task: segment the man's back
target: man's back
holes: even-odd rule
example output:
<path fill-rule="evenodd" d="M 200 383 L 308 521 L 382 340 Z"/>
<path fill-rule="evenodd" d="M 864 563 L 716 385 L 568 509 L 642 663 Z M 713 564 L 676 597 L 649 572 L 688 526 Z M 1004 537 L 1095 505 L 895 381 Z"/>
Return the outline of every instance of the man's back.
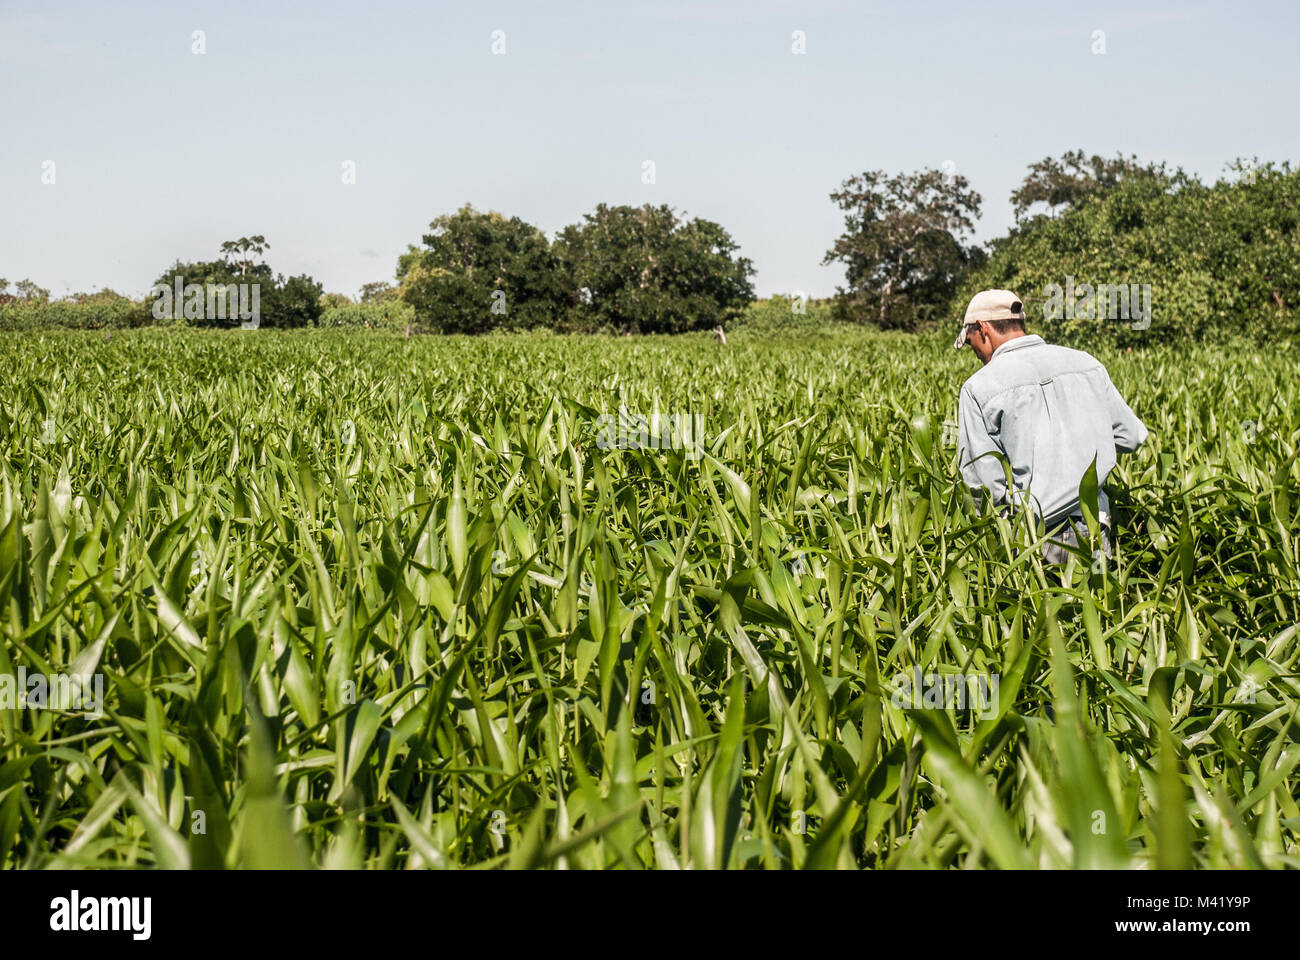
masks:
<path fill-rule="evenodd" d="M 958 417 L 960 462 L 964 478 L 972 488 L 987 487 L 999 503 L 1027 498 L 1029 505 L 1052 526 L 1079 510 L 1079 482 L 1095 456 L 1099 483 L 1104 481 L 1115 465 L 1117 452 L 1132 452 L 1147 438 L 1147 429 L 1118 394 L 1101 363 L 1083 351 L 1047 344 L 1038 336 L 1028 335 L 1014 338 L 999 346 L 987 364 L 968 379 L 960 392 Z M 1003 466 L 991 453 L 1003 454 L 1011 464 L 1014 495 L 1008 497 Z M 1101 510 L 1108 508 L 1104 492 L 1100 494 Z"/>

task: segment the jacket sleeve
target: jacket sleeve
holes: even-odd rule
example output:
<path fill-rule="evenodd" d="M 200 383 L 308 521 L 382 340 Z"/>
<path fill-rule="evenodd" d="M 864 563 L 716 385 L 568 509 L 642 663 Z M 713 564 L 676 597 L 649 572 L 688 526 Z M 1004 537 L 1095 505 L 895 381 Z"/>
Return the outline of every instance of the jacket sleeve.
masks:
<path fill-rule="evenodd" d="M 1103 371 L 1105 382 L 1104 390 L 1107 410 L 1111 420 L 1113 437 L 1116 450 L 1121 453 L 1133 453 L 1145 442 L 1149 434 L 1147 427 L 1134 413 L 1118 392 L 1107 374 Z"/>
<path fill-rule="evenodd" d="M 982 410 L 968 388 L 963 387 L 959 395 L 958 416 L 958 445 L 959 463 L 963 479 L 977 497 L 981 488 L 989 490 L 996 505 L 1007 501 L 1006 476 L 1001 458 L 1006 455 L 997 441 L 991 434 Z"/>

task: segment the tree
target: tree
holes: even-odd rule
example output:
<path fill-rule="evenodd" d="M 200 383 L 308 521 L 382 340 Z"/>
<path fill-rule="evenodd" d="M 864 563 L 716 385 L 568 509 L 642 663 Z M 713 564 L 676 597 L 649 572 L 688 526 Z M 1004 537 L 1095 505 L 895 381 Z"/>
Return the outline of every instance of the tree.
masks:
<path fill-rule="evenodd" d="M 1078 208 L 1089 198 L 1099 196 L 1113 189 L 1122 182 L 1137 178 L 1167 183 L 1175 176 L 1166 172 L 1165 163 L 1142 165 L 1135 156 L 1125 157 L 1118 152 L 1114 158 L 1106 158 L 1096 155 L 1086 158 L 1082 150 L 1066 151 L 1059 160 L 1048 157 L 1031 165 L 1025 181 L 1010 195 L 1017 223 L 1025 222 L 1032 207 L 1041 202 L 1049 208 L 1049 215 Z"/>
<path fill-rule="evenodd" d="M 701 219 L 683 220 L 668 206 L 600 206 L 581 223 L 566 227 L 556 239 L 557 256 L 562 267 L 572 326 L 585 329 L 603 328 L 622 333 L 671 333 L 712 328 L 735 317 L 753 298 L 751 261 L 737 255 L 739 247 L 719 224 Z"/>
<path fill-rule="evenodd" d="M 129 299 L 109 288 L 104 288 L 95 292 L 74 292 L 67 295 L 63 298 L 67 302 L 79 304 L 96 303 L 108 303 L 127 300 Z"/>
<path fill-rule="evenodd" d="M 23 300 L 45 302 L 49 301 L 50 291 L 39 286 L 29 279 L 24 279 L 15 283 L 15 293 L 18 298 Z"/>
<path fill-rule="evenodd" d="M 390 283 L 383 281 L 377 281 L 363 284 L 359 291 L 358 302 L 363 303 L 371 303 L 384 302 L 396 298 L 398 294 L 397 287 Z"/>
<path fill-rule="evenodd" d="M 984 254 L 979 248 L 962 244 L 965 236 L 973 231 L 982 200 L 964 177 L 933 169 L 890 177 L 883 171 L 865 172 L 847 179 L 830 197 L 845 213 L 845 229 L 822 263 L 844 262 L 848 288 L 838 288 L 835 313 L 841 319 L 873 322 L 882 328 L 914 329 L 946 305 L 966 272 L 983 262 Z"/>
<path fill-rule="evenodd" d="M 1131 177 L 1058 217 L 1042 217 L 996 244 L 986 265 L 968 277 L 954 302 L 987 288 L 1012 289 L 1023 298 L 1031 329 L 1057 342 L 1091 349 L 1098 341 L 1137 346 L 1185 340 L 1224 341 L 1245 335 L 1264 343 L 1294 340 L 1300 330 L 1300 171 L 1284 165 L 1249 166 L 1249 175 L 1207 184 L 1179 171 L 1165 185 L 1149 177 Z"/>
<path fill-rule="evenodd" d="M 269 247 L 262 235 L 255 236 L 221 244 L 222 260 L 184 263 L 178 260 L 157 279 L 155 284 L 174 292 L 178 280 L 182 289 L 193 283 L 201 287 L 228 288 L 223 302 L 205 295 L 202 316 L 189 315 L 181 304 L 172 303 L 172 317 L 199 326 L 235 327 L 243 323 L 229 290 L 231 285 L 246 285 L 255 289 L 241 291 L 237 302 L 251 307 L 256 292 L 260 327 L 298 327 L 314 325 L 323 312 L 323 286 L 306 275 L 288 278 L 275 274 L 267 263 L 254 263 L 254 257 L 260 257 Z M 221 317 L 208 317 L 207 302 L 214 301 L 213 314 L 224 313 Z M 167 299 L 175 301 L 174 294 Z"/>
<path fill-rule="evenodd" d="M 435 330 L 447 333 L 478 333 L 493 329 L 521 329 L 552 324 L 562 304 L 555 260 L 545 233 L 517 217 L 508 218 L 497 212 L 479 212 L 466 204 L 454 214 L 440 216 L 430 223 L 430 232 L 422 237 L 424 248 L 412 247 L 400 257 L 397 272 L 402 300 L 414 307 L 417 321 Z"/>
<path fill-rule="evenodd" d="M 398 284 L 399 293 L 412 267 L 424 256 L 421 247 L 409 243 L 405 252 L 399 255 L 395 276 Z"/>
<path fill-rule="evenodd" d="M 221 251 L 223 255 L 231 264 L 240 268 L 240 277 L 246 276 L 248 270 L 253 264 L 254 257 L 261 257 L 270 246 L 262 235 L 255 235 L 251 237 L 242 237 L 237 240 L 222 242 Z"/>
<path fill-rule="evenodd" d="M 263 286 L 263 325 L 274 327 L 291 327 L 314 326 L 324 312 L 321 300 L 324 286 L 305 274 L 286 278 L 280 274 L 269 288 Z"/>

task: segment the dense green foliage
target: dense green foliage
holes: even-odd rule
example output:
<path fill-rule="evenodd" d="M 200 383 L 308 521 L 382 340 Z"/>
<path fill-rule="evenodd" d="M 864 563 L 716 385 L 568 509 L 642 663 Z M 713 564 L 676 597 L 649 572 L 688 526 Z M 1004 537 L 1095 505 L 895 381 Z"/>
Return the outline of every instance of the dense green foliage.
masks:
<path fill-rule="evenodd" d="M 275 328 L 291 328 L 315 325 L 324 309 L 322 302 L 323 286 L 306 275 L 288 277 L 275 274 L 267 263 L 234 264 L 220 260 L 208 262 L 175 263 L 156 279 L 155 288 L 175 289 L 178 282 L 182 288 L 192 284 L 204 287 L 246 284 L 259 286 L 260 326 Z M 164 310 L 156 311 L 157 299 L 151 295 L 145 303 L 156 322 L 167 324 L 179 322 L 196 327 L 235 328 L 242 324 L 233 309 L 225 309 L 225 318 L 192 317 L 185 313 L 183 304 L 174 303 L 174 295 Z M 164 319 L 158 320 L 157 312 L 164 313 Z"/>
<path fill-rule="evenodd" d="M 107 677 L 103 719 L 49 710 L 0 709 L 0 866 L 792 866 L 1300 866 L 1297 621 L 1300 616 L 1300 374 L 1290 358 L 1244 346 L 1100 353 L 1153 436 L 1110 482 L 1118 535 L 1115 559 L 1046 569 L 1024 524 L 973 515 L 942 430 L 973 360 L 938 340 L 854 331 L 781 339 L 736 331 L 725 349 L 705 335 L 671 338 L 456 337 L 147 330 L 119 334 L 17 334 L 0 341 L 0 360 L 14 386 L 0 411 L 0 674 L 101 671 Z M 894 683 L 915 669 L 1000 676 L 1000 694 L 983 715 L 895 704 Z M 703 449 L 610 449 L 597 425 L 617 409 L 703 415 Z"/>
<path fill-rule="evenodd" d="M 147 306 L 111 291 L 106 290 L 95 294 L 80 294 L 58 299 L 0 297 L 0 330 L 32 330 L 46 328 L 89 329 L 115 329 L 152 323 Z"/>
<path fill-rule="evenodd" d="M 516 217 L 507 218 L 497 213 L 480 213 L 467 205 L 455 214 L 437 217 L 430 225 L 430 233 L 423 237 L 424 249 L 414 249 L 399 260 L 398 273 L 401 300 L 413 307 L 418 323 L 432 331 L 444 333 L 480 333 L 495 330 L 520 330 L 553 324 L 565 308 L 555 256 L 544 232 Z"/>
<path fill-rule="evenodd" d="M 561 230 L 552 244 L 541 230 L 518 219 L 468 208 L 434 220 L 421 248 L 412 247 L 399 258 L 397 296 L 414 308 L 419 326 L 436 333 L 472 333 L 545 327 L 569 332 L 674 333 L 710 328 L 735 318 L 753 298 L 751 263 L 737 255 L 738 246 L 718 224 L 699 219 L 683 221 L 668 207 L 600 206 L 581 223 Z M 375 286 L 377 296 L 387 292 Z"/>
<path fill-rule="evenodd" d="M 351 303 L 325 308 L 317 324 L 323 328 L 347 327 L 352 328 L 367 328 L 379 330 L 404 331 L 408 324 L 413 325 L 417 323 L 415 310 L 410 305 L 395 299 L 387 299 L 353 304 Z"/>
<path fill-rule="evenodd" d="M 727 331 L 740 330 L 757 335 L 771 335 L 781 337 L 832 332 L 840 324 L 834 313 L 834 303 L 829 299 L 820 300 L 784 295 L 775 295 L 770 297 L 756 300 L 725 326 Z"/>
<path fill-rule="evenodd" d="M 1105 191 L 1082 199 L 1078 208 L 1055 218 L 1040 215 L 997 244 L 987 265 L 971 274 L 953 305 L 954 319 L 973 292 L 990 287 L 1014 289 L 1023 299 L 1037 330 L 1060 342 L 1090 343 L 1104 337 L 1125 345 L 1188 339 L 1213 342 L 1245 333 L 1260 343 L 1295 337 L 1300 331 L 1300 174 L 1286 166 L 1239 169 L 1240 177 L 1207 185 L 1182 175 L 1166 180 L 1146 176 L 1124 180 Z M 1081 285 L 1149 285 L 1150 325 L 1101 310 L 1092 317 L 1044 317 L 1053 284 L 1064 287 L 1069 277 L 1076 290 Z"/>
<path fill-rule="evenodd" d="M 50 301 L 9 298 L 0 300 L 0 330 L 36 330 L 57 328 L 89 330 L 161 325 L 152 315 L 153 300 L 135 301 L 107 291 L 101 294 L 81 295 Z M 357 303 L 335 294 L 326 294 L 321 298 L 320 315 L 310 326 L 324 328 L 357 328 L 403 332 L 408 322 L 417 333 L 438 333 L 438 328 L 420 322 L 413 307 L 396 296 L 384 296 Z M 792 299 L 783 295 L 751 302 L 727 321 L 726 329 L 743 328 L 776 332 L 816 332 L 836 324 L 829 301 L 808 300 L 801 313 L 792 307 Z M 164 326 L 186 326 L 184 318 L 174 321 L 160 321 Z M 569 330 L 573 320 L 556 325 Z"/>
<path fill-rule="evenodd" d="M 711 328 L 735 318 L 753 298 L 751 261 L 738 255 L 738 246 L 719 224 L 697 218 L 685 222 L 667 206 L 600 206 L 580 224 L 567 227 L 557 235 L 555 246 L 567 289 L 571 289 L 573 306 L 568 327 L 581 330 L 604 330 L 619 333 L 677 333 Z"/>

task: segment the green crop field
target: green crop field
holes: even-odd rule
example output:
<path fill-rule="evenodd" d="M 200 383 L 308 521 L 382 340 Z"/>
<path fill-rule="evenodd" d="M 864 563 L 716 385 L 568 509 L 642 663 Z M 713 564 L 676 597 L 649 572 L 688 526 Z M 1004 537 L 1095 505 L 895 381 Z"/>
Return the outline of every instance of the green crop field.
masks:
<path fill-rule="evenodd" d="M 1097 353 L 1152 436 L 1109 480 L 1118 546 L 1110 562 L 1086 549 L 1066 567 L 1045 567 L 1027 523 L 980 515 L 961 484 L 945 423 L 976 360 L 939 339 L 855 331 L 778 338 L 738 332 L 724 349 L 705 336 L 636 339 L 535 335 L 403 339 L 383 334 L 149 331 L 9 334 L 0 346 L 6 385 L 0 410 L 0 674 L 102 676 L 101 710 L 0 708 L 0 867 L 968 867 L 1292 867 L 1300 865 L 1298 625 L 1300 614 L 1300 364 L 1291 348 L 1161 346 Z M 702 425 L 687 442 L 629 444 L 608 428 L 621 411 Z M 967 698 L 899 697 L 902 682 L 931 675 L 986 683 Z"/>

